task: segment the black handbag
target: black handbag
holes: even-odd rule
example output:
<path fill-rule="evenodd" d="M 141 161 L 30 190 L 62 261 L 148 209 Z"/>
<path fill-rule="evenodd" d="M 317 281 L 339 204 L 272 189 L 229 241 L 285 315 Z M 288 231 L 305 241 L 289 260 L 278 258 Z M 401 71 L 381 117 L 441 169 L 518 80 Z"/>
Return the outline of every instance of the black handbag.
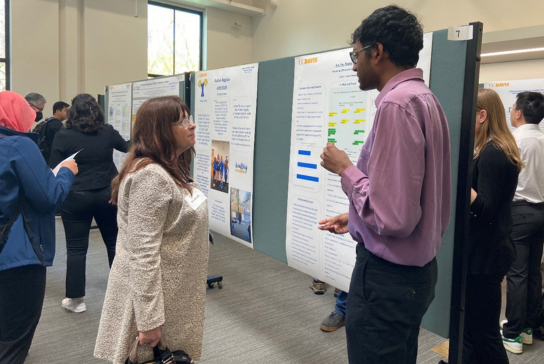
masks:
<path fill-rule="evenodd" d="M 157 346 L 153 348 L 154 355 L 154 359 L 141 363 L 138 362 L 137 353 L 137 349 L 139 345 L 139 338 L 137 337 L 129 352 L 129 355 L 124 364 L 193 364 L 194 362 L 189 356 L 189 355 L 182 350 L 177 350 L 173 352 L 170 351 L 169 348 L 160 341 Z"/>

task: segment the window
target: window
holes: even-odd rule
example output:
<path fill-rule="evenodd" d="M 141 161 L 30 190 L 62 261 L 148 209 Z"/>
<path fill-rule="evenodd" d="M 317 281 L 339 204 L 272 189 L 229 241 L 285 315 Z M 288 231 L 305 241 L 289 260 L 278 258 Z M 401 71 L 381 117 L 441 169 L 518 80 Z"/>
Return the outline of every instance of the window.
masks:
<path fill-rule="evenodd" d="M 10 90 L 10 81 L 9 74 L 10 76 L 9 59 L 9 0 L 0 0 L 0 91 Z"/>
<path fill-rule="evenodd" d="M 200 71 L 202 64 L 202 13 L 153 2 L 149 2 L 148 7 L 148 76 L 152 77 L 172 75 L 192 71 Z"/>

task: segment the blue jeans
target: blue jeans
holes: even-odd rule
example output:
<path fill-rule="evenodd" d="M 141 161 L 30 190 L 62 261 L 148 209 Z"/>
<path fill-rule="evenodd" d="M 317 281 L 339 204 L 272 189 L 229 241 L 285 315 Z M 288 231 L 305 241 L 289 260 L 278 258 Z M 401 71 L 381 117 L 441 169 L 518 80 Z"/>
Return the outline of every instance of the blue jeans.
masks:
<path fill-rule="evenodd" d="M 348 293 L 341 290 L 340 290 L 337 295 L 336 299 L 336 303 L 334 311 L 335 312 L 339 314 L 345 318 L 346 314 L 346 307 L 347 303 Z"/>

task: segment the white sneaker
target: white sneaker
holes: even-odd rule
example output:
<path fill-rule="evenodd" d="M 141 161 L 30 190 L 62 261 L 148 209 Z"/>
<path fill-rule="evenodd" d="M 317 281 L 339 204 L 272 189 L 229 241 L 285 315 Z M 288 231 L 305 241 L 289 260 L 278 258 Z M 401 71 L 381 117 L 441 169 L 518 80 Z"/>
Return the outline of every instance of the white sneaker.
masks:
<path fill-rule="evenodd" d="M 81 313 L 86 311 L 86 305 L 83 297 L 79 298 L 64 298 L 62 301 L 62 307 L 67 310 L 70 311 L 77 313 Z"/>
<path fill-rule="evenodd" d="M 522 338 L 519 335 L 517 338 L 513 339 L 505 338 L 502 334 L 502 329 L 501 331 L 501 336 L 504 348 L 508 351 L 515 354 L 522 354 L 523 350 Z"/>
<path fill-rule="evenodd" d="M 522 339 L 522 343 L 525 345 L 532 345 L 533 343 L 533 330 L 530 328 L 524 328 L 520 335 Z M 508 321 L 509 320 L 504 320 L 500 322 L 500 328 L 503 329 L 503 327 Z"/>

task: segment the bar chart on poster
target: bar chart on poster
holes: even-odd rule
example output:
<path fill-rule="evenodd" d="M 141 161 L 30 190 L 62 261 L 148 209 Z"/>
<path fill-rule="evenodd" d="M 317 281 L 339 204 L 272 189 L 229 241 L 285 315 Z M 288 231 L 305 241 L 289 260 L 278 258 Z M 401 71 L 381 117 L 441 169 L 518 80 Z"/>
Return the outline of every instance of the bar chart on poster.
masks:
<path fill-rule="evenodd" d="M 340 50 L 295 58 L 295 73 L 294 80 L 289 183 L 286 226 L 286 254 L 289 265 L 314 277 L 344 290 L 348 290 L 355 259 L 355 249 L 356 243 L 349 234 L 331 234 L 318 230 L 318 220 L 346 213 L 349 208 L 349 202 L 341 187 L 340 177 L 325 170 L 320 166 L 322 152 L 327 143 L 334 143 L 340 150 L 344 151 L 355 165 L 371 130 L 377 109 L 376 100 L 379 94 L 377 90 L 367 91 L 360 91 L 358 78 L 348 54 L 351 49 Z M 425 34 L 425 47 L 420 53 L 420 62 L 428 79 L 432 46 L 432 33 Z"/>

